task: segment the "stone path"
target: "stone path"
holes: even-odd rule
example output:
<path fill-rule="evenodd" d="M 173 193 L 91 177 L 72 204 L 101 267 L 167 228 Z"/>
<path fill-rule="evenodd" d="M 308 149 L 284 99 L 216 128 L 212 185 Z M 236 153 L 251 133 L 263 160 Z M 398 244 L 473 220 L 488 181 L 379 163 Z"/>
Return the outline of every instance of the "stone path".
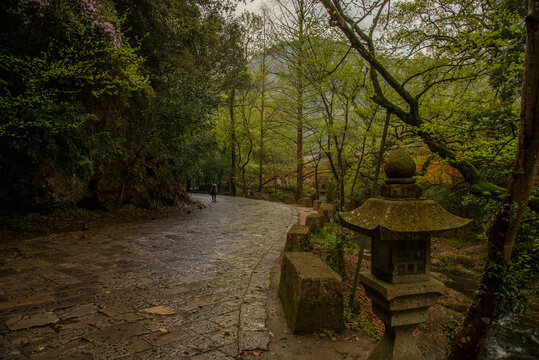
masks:
<path fill-rule="evenodd" d="M 177 218 L 120 225 L 110 228 L 42 237 L 15 244 L 2 244 L 0 255 L 0 359 L 63 359 L 233 359 L 238 353 L 238 349 L 250 350 L 267 349 L 269 336 L 266 326 L 266 304 L 270 269 L 282 251 L 287 228 L 298 220 L 296 211 L 283 204 L 219 196 L 217 204 L 208 204 L 209 196 L 198 196 L 209 208 Z"/>

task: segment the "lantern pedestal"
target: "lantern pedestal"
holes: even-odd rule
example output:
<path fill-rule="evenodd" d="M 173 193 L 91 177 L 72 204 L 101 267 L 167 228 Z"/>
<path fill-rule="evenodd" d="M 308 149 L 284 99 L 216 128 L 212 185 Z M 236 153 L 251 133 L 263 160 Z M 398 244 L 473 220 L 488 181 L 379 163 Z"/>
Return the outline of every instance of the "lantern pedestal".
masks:
<path fill-rule="evenodd" d="M 425 281 L 402 284 L 390 284 L 373 276 L 370 272 L 361 272 L 360 279 L 364 286 L 368 297 L 372 299 L 374 313 L 384 322 L 386 330 L 384 336 L 369 357 L 369 360 L 409 360 L 424 359 L 412 336 L 413 329 L 419 324 L 426 321 L 428 317 L 427 309 L 436 303 L 436 299 L 443 294 L 444 286 L 442 282 L 432 279 Z"/>

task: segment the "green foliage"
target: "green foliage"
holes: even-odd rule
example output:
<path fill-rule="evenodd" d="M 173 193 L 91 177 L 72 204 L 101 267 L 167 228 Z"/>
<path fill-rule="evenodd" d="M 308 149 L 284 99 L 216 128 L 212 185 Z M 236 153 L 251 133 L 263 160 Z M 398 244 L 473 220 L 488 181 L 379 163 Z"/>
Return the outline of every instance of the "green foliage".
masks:
<path fill-rule="evenodd" d="M 310 240 L 312 251 L 322 258 L 330 267 L 342 277 L 345 277 L 346 271 L 344 261 L 344 239 L 341 235 L 341 228 L 336 223 L 330 222 L 325 225 L 325 227 L 311 234 Z"/>
<path fill-rule="evenodd" d="M 226 73 L 219 60 L 232 51 L 231 47 L 240 33 L 225 16 L 233 3 L 201 0 L 197 2 L 80 0 L 22 1 L 11 0 L 0 4 L 2 22 L 0 29 L 0 150 L 0 170 L 11 177 L 3 177 L 2 189 L 9 188 L 17 181 L 29 188 L 31 175 L 38 172 L 44 162 L 52 160 L 55 166 L 94 184 L 104 184 L 109 192 L 117 187 L 119 204 L 123 201 L 121 189 L 126 187 L 131 195 L 138 193 L 158 201 L 170 189 L 181 189 L 180 183 L 199 173 L 201 162 L 215 152 L 217 145 L 210 132 L 218 103 L 219 80 Z M 101 189 L 93 185 L 91 190 L 96 197 Z"/>
<path fill-rule="evenodd" d="M 492 276 L 495 276 L 502 286 L 501 291 L 496 295 L 502 300 L 499 315 L 504 314 L 509 312 L 521 314 L 525 314 L 531 307 L 530 299 L 539 294 L 537 287 L 537 281 L 539 278 L 539 230 L 536 212 L 528 210 L 518 233 L 514 251 L 509 266 L 505 269 L 493 272 Z"/>
<path fill-rule="evenodd" d="M 3 24 L 0 28 L 0 81 L 3 85 L 0 90 L 0 147 L 3 153 L 21 160 L 20 171 L 10 172 L 10 158 L 0 157 L 0 167 L 11 178 L 25 179 L 35 167 L 47 158 L 52 158 L 58 166 L 79 177 L 87 177 L 95 173 L 87 140 L 84 132 L 89 124 L 96 124 L 100 120 L 90 105 L 113 98 L 126 103 L 132 94 L 143 92 L 147 88 L 148 78 L 141 73 L 140 68 L 143 61 L 127 43 L 121 41 L 121 23 L 108 2 L 93 3 L 96 11 L 89 13 L 80 0 L 36 2 L 5 2 L 0 9 Z"/>
<path fill-rule="evenodd" d="M 323 330 L 319 332 L 319 336 L 322 338 L 324 338 L 328 339 L 332 341 L 335 341 L 336 339 L 336 335 L 334 330 Z"/>

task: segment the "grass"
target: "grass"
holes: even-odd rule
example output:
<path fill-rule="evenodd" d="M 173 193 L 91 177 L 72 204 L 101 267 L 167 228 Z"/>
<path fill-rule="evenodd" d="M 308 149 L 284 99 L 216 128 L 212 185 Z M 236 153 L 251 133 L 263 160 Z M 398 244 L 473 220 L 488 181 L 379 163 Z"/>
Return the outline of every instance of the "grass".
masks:
<path fill-rule="evenodd" d="M 336 339 L 336 335 L 334 330 L 323 330 L 319 332 L 319 336 L 322 338 L 326 338 L 332 340 L 330 341 L 335 341 Z"/>

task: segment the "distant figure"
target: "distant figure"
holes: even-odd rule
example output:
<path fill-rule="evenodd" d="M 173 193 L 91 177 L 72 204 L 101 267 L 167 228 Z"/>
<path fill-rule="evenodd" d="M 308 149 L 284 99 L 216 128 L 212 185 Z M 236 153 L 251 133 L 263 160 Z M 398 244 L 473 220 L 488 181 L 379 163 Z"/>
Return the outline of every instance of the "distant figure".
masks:
<path fill-rule="evenodd" d="M 217 186 L 216 184 L 212 184 L 211 188 L 210 193 L 212 197 L 212 202 L 216 202 L 217 190 Z"/>

